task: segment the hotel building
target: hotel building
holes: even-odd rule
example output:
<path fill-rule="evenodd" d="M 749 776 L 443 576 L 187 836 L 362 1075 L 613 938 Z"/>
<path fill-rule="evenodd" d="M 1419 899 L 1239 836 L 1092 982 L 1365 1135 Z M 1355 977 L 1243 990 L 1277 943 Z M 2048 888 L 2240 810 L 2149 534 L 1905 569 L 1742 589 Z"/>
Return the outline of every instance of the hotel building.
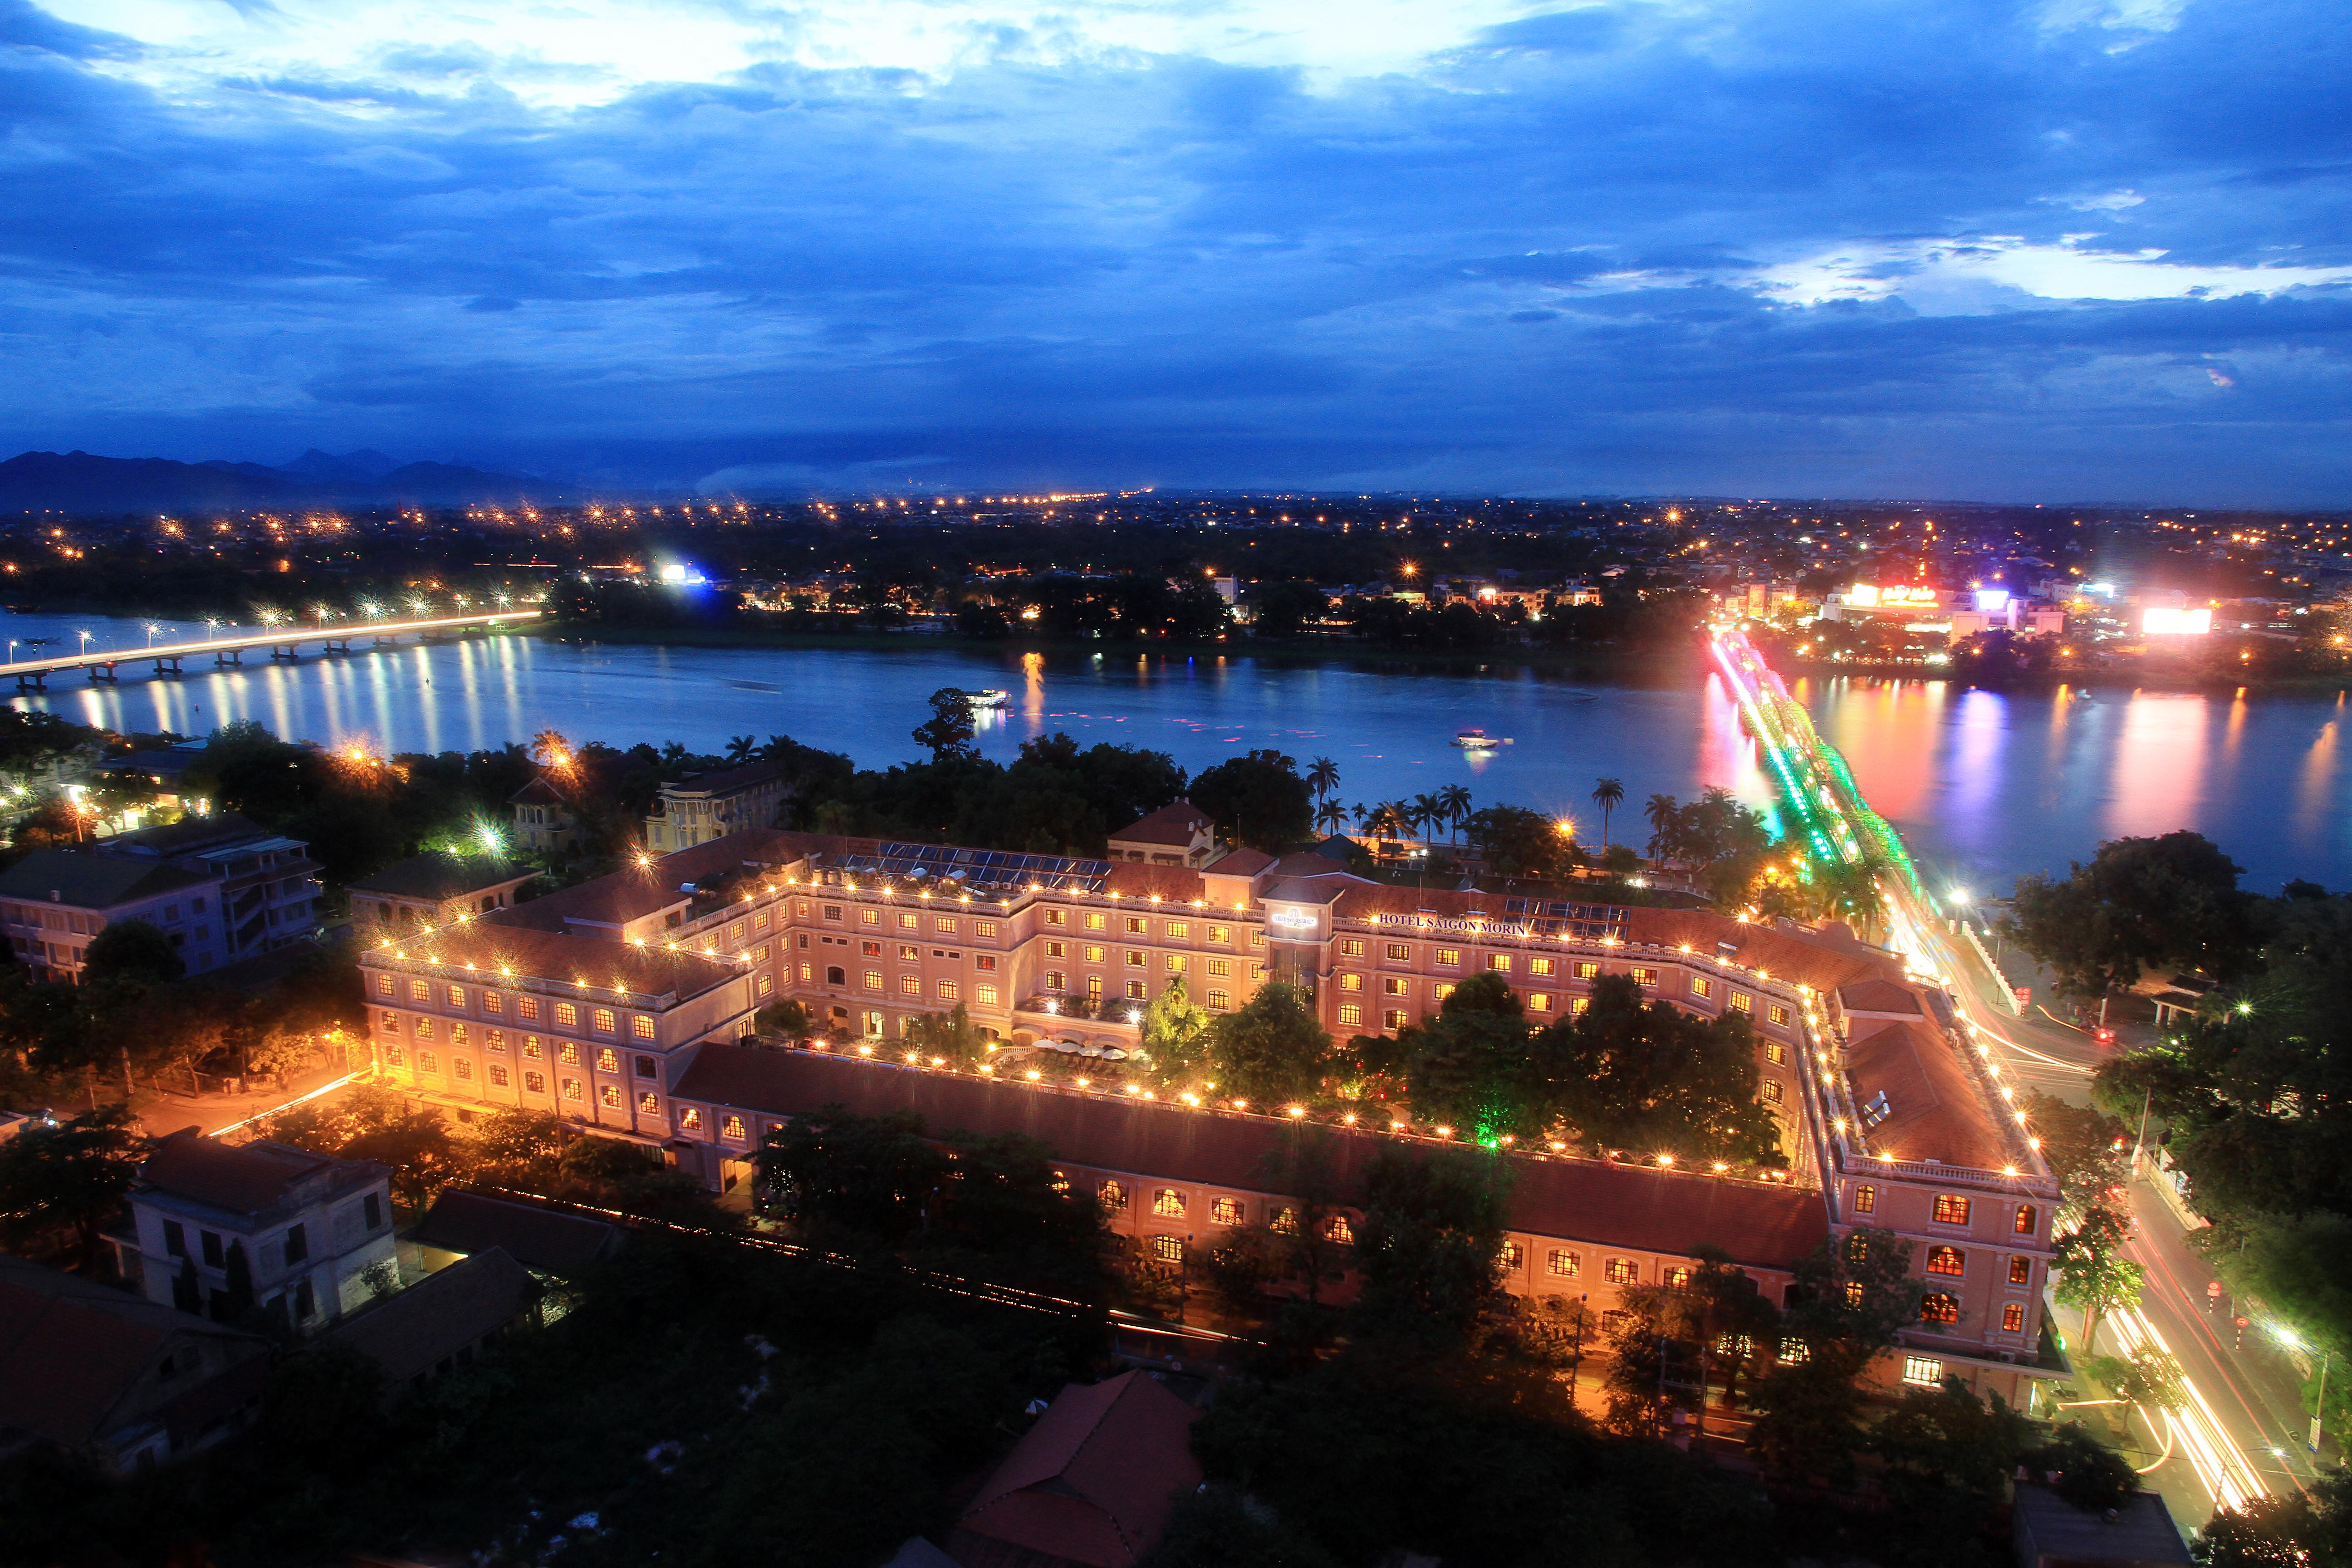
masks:
<path fill-rule="evenodd" d="M 1910 1239 L 1927 1304 L 1888 1375 L 1930 1385 L 1951 1374 L 2021 1404 L 2032 1394 L 2056 1190 L 1997 1078 L 1939 990 L 1842 928 L 1748 923 L 1714 914 L 1386 887 L 1318 856 L 1230 853 L 1198 867 L 1024 855 L 771 830 L 740 831 L 629 871 L 364 955 L 378 1063 L 414 1093 L 456 1109 L 526 1104 L 660 1147 L 716 1188 L 733 1186 L 758 1142 L 784 1117 L 824 1104 L 919 1110 L 933 1125 L 1032 1132 L 1148 1254 L 1174 1261 L 1228 1225 L 1279 1221 L 1295 1202 L 1264 1188 L 1265 1156 L 1294 1131 L 1287 1117 L 1104 1092 L 1062 1067 L 1035 1082 L 909 1065 L 899 1043 L 908 1018 L 961 1006 L 995 1040 L 1078 1052 L 1135 1046 L 1143 1007 L 1174 978 L 1213 1013 L 1235 1008 L 1270 977 L 1298 985 L 1335 1036 L 1391 1032 L 1433 1012 L 1470 974 L 1503 976 L 1537 1023 L 1576 1014 L 1601 975 L 1629 974 L 1647 995 L 1699 1016 L 1745 1016 L 1754 1028 L 1759 1096 L 1780 1122 L 1786 1178 L 1762 1180 L 1661 1168 L 1642 1150 L 1599 1161 L 1517 1150 L 1508 1283 L 1519 1294 L 1578 1296 L 1603 1313 L 1624 1285 L 1671 1283 L 1702 1243 L 1723 1246 L 1779 1300 L 1798 1259 L 1827 1236 L 1868 1226 Z M 844 1045 L 793 1050 L 745 1044 L 757 1008 L 790 997 Z M 1350 1171 L 1380 1139 L 1435 1133 L 1331 1128 Z"/>

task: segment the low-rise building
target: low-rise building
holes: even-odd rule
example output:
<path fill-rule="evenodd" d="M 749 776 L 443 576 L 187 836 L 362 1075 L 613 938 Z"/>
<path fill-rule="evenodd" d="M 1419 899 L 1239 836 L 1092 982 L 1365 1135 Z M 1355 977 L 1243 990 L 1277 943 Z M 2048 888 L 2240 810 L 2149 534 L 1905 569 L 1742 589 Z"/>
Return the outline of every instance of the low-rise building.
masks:
<path fill-rule="evenodd" d="M 971 1500 L 949 1538 L 950 1558 L 966 1568 L 1133 1568 L 1159 1543 L 1177 1500 L 1201 1484 L 1202 1472 L 1190 1447 L 1191 1430 L 1201 1412 L 1144 1371 L 1130 1371 L 1097 1384 L 1066 1385 Z"/>
<path fill-rule="evenodd" d="M 537 874 L 530 867 L 516 865 L 499 855 L 464 856 L 431 853 L 404 859 L 350 885 L 352 925 L 364 941 L 402 935 L 510 907 L 517 892 Z"/>
<path fill-rule="evenodd" d="M 225 962 L 234 962 L 283 949 L 316 937 L 319 865 L 309 857 L 307 845 L 262 827 L 236 814 L 221 814 L 113 837 L 96 847 L 101 855 L 175 867 L 210 876 L 220 881 L 218 906 L 226 936 Z"/>
<path fill-rule="evenodd" d="M 361 964 L 371 1019 L 370 1043 L 377 1070 L 423 1098 L 461 1108 L 517 1106 L 560 1114 L 617 1134 L 665 1142 L 677 1129 L 668 1094 L 701 1041 L 737 1038 L 748 1032 L 755 1005 L 750 965 L 733 955 L 707 955 L 625 942 L 571 936 L 491 921 L 443 928 L 413 942 L 368 950 Z"/>
<path fill-rule="evenodd" d="M 765 761 L 664 783 L 646 823 L 646 846 L 656 854 L 689 848 L 739 831 L 772 827 L 791 792 L 782 762 Z"/>
<path fill-rule="evenodd" d="M 190 973 L 209 972 L 227 963 L 228 942 L 218 877 L 170 864 L 104 856 L 85 850 L 37 849 L 0 873 L 0 921 L 17 962 L 38 980 L 78 983 L 85 966 L 89 941 L 107 927 L 140 920 L 163 931 Z"/>
<path fill-rule="evenodd" d="M 1129 1199 L 1139 1245 L 1184 1247 L 1202 1237 L 1152 1223 L 1234 1214 L 1271 1220 L 1283 1202 L 1218 1150 L 1291 1125 L 1257 1109 L 1144 1104 L 1088 1088 L 1087 1061 L 1018 1084 L 908 1061 L 902 1043 L 915 1021 L 961 1006 L 991 1041 L 1080 1057 L 1134 1047 L 1143 1010 L 1176 979 L 1211 1014 L 1234 1010 L 1272 977 L 1291 983 L 1333 1035 L 1391 1034 L 1426 1017 L 1473 974 L 1501 979 L 1537 1025 L 1575 1017 L 1604 977 L 1632 981 L 1644 997 L 1702 1018 L 1740 1020 L 1753 1047 L 1758 1098 L 1778 1121 L 1785 1173 L 1714 1175 L 1519 1152 L 1531 1211 L 1514 1219 L 1514 1289 L 1542 1295 L 1600 1270 L 1603 1284 L 1670 1282 L 1703 1243 L 1724 1247 L 1775 1290 L 1811 1240 L 1864 1227 L 1894 1229 L 1911 1245 L 1928 1307 L 1887 1373 L 1931 1386 L 1952 1375 L 2025 1404 L 2033 1379 L 2056 1190 L 2027 1132 L 2000 1100 L 1996 1072 L 1934 984 L 1844 929 L 1461 889 L 1391 888 L 1352 876 L 1325 856 L 1236 853 L 1202 867 L 1033 855 L 773 830 L 736 835 L 364 960 L 380 1058 L 395 1080 L 452 1107 L 530 1104 L 668 1151 L 719 1191 L 743 1179 L 750 1151 L 775 1121 L 834 1101 L 919 1110 L 933 1125 L 982 1128 L 988 1114 L 1055 1144 L 1070 1179 Z M 752 1008 L 789 996 L 852 1055 L 737 1048 Z M 1111 842 L 1174 858 L 1192 848 L 1198 823 L 1186 806 L 1169 839 L 1123 829 Z M 932 1107 L 930 1085 L 993 1098 Z"/>
<path fill-rule="evenodd" d="M 268 1141 L 233 1147 L 190 1128 L 158 1142 L 128 1196 L 135 1247 L 146 1297 L 188 1312 L 228 1313 L 241 1290 L 298 1333 L 315 1331 L 364 1301 L 373 1292 L 366 1275 L 394 1261 L 388 1168 L 373 1162 L 336 1159 Z"/>
<path fill-rule="evenodd" d="M 388 1400 L 422 1390 L 436 1379 L 469 1366 L 510 1333 L 540 1323 L 541 1289 L 530 1271 L 500 1249 L 493 1247 L 431 1274 L 417 1283 L 373 1303 L 336 1326 L 326 1338 L 366 1356 L 383 1370 Z"/>
<path fill-rule="evenodd" d="M 1197 868 L 1206 863 L 1214 849 L 1213 819 L 1189 802 L 1180 801 L 1148 815 L 1109 837 L 1107 850 L 1113 860 L 1164 866 L 1179 866 Z"/>
<path fill-rule="evenodd" d="M 570 1279 L 616 1255 L 626 1237 L 623 1227 L 591 1216 L 451 1186 L 444 1188 L 407 1236 L 425 1273 L 436 1272 L 461 1259 L 496 1248 L 515 1259 L 537 1277 Z"/>
<path fill-rule="evenodd" d="M 135 1294 L 12 1258 L 0 1257 L 0 1456 L 29 1444 L 47 1443 L 124 1472 L 200 1450 L 236 1429 L 257 1402 L 267 1383 L 269 1346 L 263 1336 L 215 1323 Z"/>
<path fill-rule="evenodd" d="M 572 847 L 578 837 L 576 816 L 565 795 L 542 773 L 508 799 L 513 814 L 512 833 L 516 846 L 530 852 L 561 853 Z"/>

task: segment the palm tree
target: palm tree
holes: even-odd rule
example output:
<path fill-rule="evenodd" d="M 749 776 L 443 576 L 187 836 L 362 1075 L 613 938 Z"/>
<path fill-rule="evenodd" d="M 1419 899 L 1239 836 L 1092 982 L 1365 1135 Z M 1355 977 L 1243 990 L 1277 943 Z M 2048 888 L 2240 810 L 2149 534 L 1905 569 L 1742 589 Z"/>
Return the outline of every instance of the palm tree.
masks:
<path fill-rule="evenodd" d="M 1349 818 L 1348 807 L 1336 800 L 1327 797 L 1317 810 L 1315 819 L 1318 826 L 1329 834 L 1337 834 L 1342 831 Z"/>
<path fill-rule="evenodd" d="M 749 733 L 730 738 L 726 748 L 726 759 L 730 763 L 740 764 L 748 762 L 751 757 L 756 746 L 754 737 Z"/>
<path fill-rule="evenodd" d="M 1466 787 L 1459 784 L 1445 785 L 1438 793 L 1438 798 L 1445 810 L 1450 828 L 1450 837 L 1457 838 L 1463 823 L 1470 813 L 1473 798 Z"/>
<path fill-rule="evenodd" d="M 1663 858 L 1675 848 L 1673 841 L 1680 816 L 1679 803 L 1671 795 L 1653 794 L 1645 805 L 1644 814 L 1653 829 L 1653 851 Z"/>
<path fill-rule="evenodd" d="M 1603 811 L 1603 848 L 1610 847 L 1609 822 L 1612 811 L 1624 800 L 1626 792 L 1622 782 L 1614 778 L 1603 777 L 1596 781 L 1596 786 L 1591 797 Z"/>
<path fill-rule="evenodd" d="M 1339 772 L 1335 763 L 1328 757 L 1316 758 L 1304 778 L 1319 798 L 1334 792 L 1340 781 Z"/>
<path fill-rule="evenodd" d="M 1446 820 L 1446 808 L 1436 793 L 1423 793 L 1414 796 L 1410 808 L 1411 820 L 1422 828 L 1425 847 L 1433 847 L 1433 828 Z"/>
<path fill-rule="evenodd" d="M 1349 809 L 1360 831 L 1370 831 L 1370 824 L 1378 809 L 1377 805 L 1369 806 L 1361 803 L 1358 803 Z"/>

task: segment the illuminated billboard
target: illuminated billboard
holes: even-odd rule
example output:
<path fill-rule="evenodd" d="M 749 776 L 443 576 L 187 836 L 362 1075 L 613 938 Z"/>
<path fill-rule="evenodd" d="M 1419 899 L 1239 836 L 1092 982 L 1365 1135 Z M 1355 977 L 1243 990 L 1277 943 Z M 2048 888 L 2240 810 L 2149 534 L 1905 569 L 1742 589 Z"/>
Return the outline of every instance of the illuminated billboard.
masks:
<path fill-rule="evenodd" d="M 1940 603 L 1939 591 L 1932 587 L 1903 584 L 1884 586 L 1857 583 L 1849 589 L 1846 598 L 1848 605 L 1859 607 L 1934 607 Z"/>
<path fill-rule="evenodd" d="M 1991 614 L 2000 614 L 2008 608 L 2011 596 L 2010 589 L 1979 588 L 1974 591 L 1975 607 L 1979 613 Z"/>
<path fill-rule="evenodd" d="M 2181 609 L 2150 607 L 2143 610 L 2142 629 L 2144 635 L 2171 635 L 2200 636 L 2210 634 L 2212 611 L 2210 607 Z"/>

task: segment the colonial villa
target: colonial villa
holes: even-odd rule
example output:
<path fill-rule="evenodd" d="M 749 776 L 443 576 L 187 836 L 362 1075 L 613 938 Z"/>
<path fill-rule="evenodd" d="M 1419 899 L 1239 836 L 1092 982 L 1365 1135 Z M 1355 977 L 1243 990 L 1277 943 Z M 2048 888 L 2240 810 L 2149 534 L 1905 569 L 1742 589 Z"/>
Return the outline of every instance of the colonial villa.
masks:
<path fill-rule="evenodd" d="M 151 1300 L 219 1317 L 234 1297 L 233 1255 L 239 1255 L 253 1303 L 275 1314 L 292 1332 L 306 1333 L 332 1321 L 369 1299 L 368 1271 L 394 1264 L 388 1167 L 373 1162 L 338 1159 L 266 1141 L 236 1148 L 203 1136 L 191 1127 L 156 1143 L 129 1196 L 132 1230 L 117 1245 L 138 1255 L 144 1292 Z"/>
<path fill-rule="evenodd" d="M 543 774 L 536 777 L 508 799 L 513 810 L 512 837 L 517 847 L 528 851 L 559 853 L 572 847 L 578 833 L 575 814 L 562 794 Z"/>
<path fill-rule="evenodd" d="M 516 865 L 497 855 L 467 856 L 430 853 L 401 861 L 350 885 L 352 917 L 362 938 L 370 940 L 435 927 L 465 917 L 478 917 L 512 905 L 516 892 L 537 875 L 530 867 Z"/>
<path fill-rule="evenodd" d="M 732 833 L 768 827 L 773 823 L 789 792 L 782 763 L 767 761 L 664 783 L 646 823 L 646 844 L 656 854 L 690 848 Z"/>
<path fill-rule="evenodd" d="M 1232 853 L 1190 866 L 1024 855 L 771 830 L 749 830 L 467 923 L 369 951 L 362 960 L 378 1064 L 420 1099 L 457 1109 L 529 1104 L 663 1150 L 717 1189 L 734 1185 L 757 1142 L 782 1120 L 826 1103 L 917 1110 L 934 1125 L 1035 1134 L 1150 1255 L 1174 1259 L 1230 1225 L 1297 1218 L 1296 1199 L 1265 1189 L 1264 1154 L 1294 1133 L 1284 1108 L 1169 1104 L 1088 1086 L 1081 1061 L 1031 1082 L 911 1061 L 899 1042 L 908 1018 L 961 1005 L 991 1037 L 1013 1045 L 1133 1047 L 1146 1002 L 1176 977 L 1211 1011 L 1235 1008 L 1269 977 L 1297 984 L 1334 1034 L 1390 1033 L 1431 1012 L 1470 973 L 1503 976 L 1537 1022 L 1576 1013 L 1601 975 L 1630 974 L 1646 994 L 1701 1016 L 1739 1013 L 1754 1025 L 1760 1098 L 1780 1120 L 1790 1169 L 1781 1182 L 1663 1168 L 1638 1150 L 1600 1162 L 1540 1149 L 1516 1151 L 1509 1281 L 1520 1294 L 1577 1296 L 1605 1313 L 1624 1285 L 1673 1283 L 1701 1244 L 1721 1245 L 1778 1297 L 1797 1261 L 1825 1236 L 1876 1226 L 1909 1237 L 1928 1294 L 1889 1375 L 1932 1386 L 1949 1374 L 2021 1404 L 2032 1399 L 2056 1190 L 2023 1124 L 2002 1104 L 1997 1070 L 1934 986 L 1837 925 L 1752 924 L 1713 914 L 1388 887 L 1355 877 L 1322 856 Z M 847 1045 L 793 1050 L 743 1044 L 758 1007 L 790 996 Z M 1441 1141 L 1438 1129 L 1332 1128 L 1349 1169 L 1381 1139 Z"/>
<path fill-rule="evenodd" d="M 1188 802 L 1181 800 L 1139 819 L 1108 841 L 1108 852 L 1112 860 L 1163 866 L 1202 867 L 1214 853 L 1212 818 Z"/>

